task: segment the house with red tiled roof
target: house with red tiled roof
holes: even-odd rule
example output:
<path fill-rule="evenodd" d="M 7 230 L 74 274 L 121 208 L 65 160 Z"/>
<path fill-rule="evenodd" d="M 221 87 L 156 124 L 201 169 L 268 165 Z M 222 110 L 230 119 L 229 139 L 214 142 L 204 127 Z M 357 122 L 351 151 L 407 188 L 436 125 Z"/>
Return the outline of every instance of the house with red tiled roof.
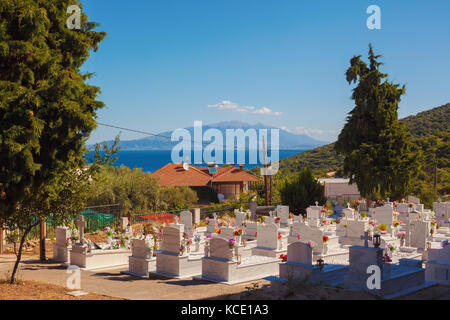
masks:
<path fill-rule="evenodd" d="M 245 171 L 241 164 L 238 168 L 234 165 L 230 166 L 199 167 L 191 165 L 169 163 L 151 174 L 156 178 L 158 182 L 161 186 L 188 186 L 195 190 L 199 188 L 212 188 L 218 195 L 222 194 L 224 199 L 238 199 L 241 193 L 248 192 L 249 183 L 255 183 L 261 180 L 259 178 Z"/>

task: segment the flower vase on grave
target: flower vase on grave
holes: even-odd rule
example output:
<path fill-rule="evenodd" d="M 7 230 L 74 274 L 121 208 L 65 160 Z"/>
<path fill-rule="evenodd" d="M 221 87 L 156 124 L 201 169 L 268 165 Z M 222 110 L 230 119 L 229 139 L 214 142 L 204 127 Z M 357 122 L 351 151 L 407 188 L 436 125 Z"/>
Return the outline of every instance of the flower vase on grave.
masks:
<path fill-rule="evenodd" d="M 243 236 L 236 236 L 235 240 L 236 238 L 236 243 L 237 245 L 241 245 L 242 237 Z"/>
<path fill-rule="evenodd" d="M 205 257 L 209 257 L 210 249 L 209 245 L 205 245 L 204 249 L 204 253 Z"/>
<path fill-rule="evenodd" d="M 325 243 L 323 245 L 323 253 L 325 256 L 328 252 L 328 245 L 329 244 Z"/>
<path fill-rule="evenodd" d="M 153 257 L 153 253 L 154 249 L 152 248 L 151 247 L 149 251 L 148 249 L 148 254 L 146 255 L 146 259 L 151 259 Z"/>
<path fill-rule="evenodd" d="M 400 240 L 400 245 L 402 248 L 405 244 L 405 240 L 406 239 L 402 238 Z"/>
<path fill-rule="evenodd" d="M 199 242 L 195 242 L 194 249 L 195 253 L 196 252 L 200 251 L 200 243 Z"/>

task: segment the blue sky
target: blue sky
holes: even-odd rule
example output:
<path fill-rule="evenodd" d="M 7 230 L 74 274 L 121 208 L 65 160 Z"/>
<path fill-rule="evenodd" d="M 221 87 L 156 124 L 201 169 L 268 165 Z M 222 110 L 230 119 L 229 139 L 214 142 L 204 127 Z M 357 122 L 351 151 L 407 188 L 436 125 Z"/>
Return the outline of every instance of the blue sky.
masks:
<path fill-rule="evenodd" d="M 228 120 L 237 120 L 286 128 L 293 132 L 304 133 L 320 140 L 333 141 L 345 123 L 346 114 L 352 109 L 351 89 L 344 77 L 351 56 L 361 54 L 366 60 L 369 42 L 373 44 L 375 52 L 383 55 L 383 71 L 389 74 L 390 80 L 407 86 L 398 114 L 402 117 L 450 102 L 450 0 L 421 1 L 417 0 L 375 1 L 229 0 L 134 0 L 130 1 L 108 0 L 82 0 L 83 10 L 92 20 L 101 24 L 98 30 L 107 32 L 108 36 L 83 67 L 83 71 L 97 73 L 90 83 L 101 87 L 102 93 L 99 98 L 108 106 L 98 113 L 98 121 L 155 133 L 193 125 L 194 120 L 201 120 L 206 124 Z M 381 12 L 381 30 L 369 30 L 366 25 L 368 5 L 379 5 Z M 99 127 L 92 135 L 89 142 L 96 142 L 113 138 L 120 130 Z M 125 140 L 143 137 L 138 134 L 122 132 L 121 138 Z"/>

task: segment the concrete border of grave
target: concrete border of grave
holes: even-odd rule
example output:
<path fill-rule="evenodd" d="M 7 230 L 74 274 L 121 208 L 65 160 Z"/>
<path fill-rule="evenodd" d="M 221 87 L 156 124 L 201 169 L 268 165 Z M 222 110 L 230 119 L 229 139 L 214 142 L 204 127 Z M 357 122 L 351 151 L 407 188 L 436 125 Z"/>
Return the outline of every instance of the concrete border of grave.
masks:
<path fill-rule="evenodd" d="M 112 268 L 128 266 L 128 259 L 131 254 L 131 250 L 126 249 L 106 250 L 92 250 L 88 253 L 88 248 L 86 245 L 74 244 L 72 248 L 70 256 L 70 265 L 75 265 L 85 270 L 108 269 Z"/>
<path fill-rule="evenodd" d="M 432 248 L 428 250 L 428 259 L 426 263 L 425 274 L 426 280 L 436 282 L 445 285 L 450 285 L 450 244 L 445 247 L 440 249 L 434 249 Z"/>
<path fill-rule="evenodd" d="M 349 274 L 345 278 L 345 288 L 355 291 L 365 291 L 382 296 L 386 299 L 392 299 L 421 290 L 435 285 L 436 283 L 425 281 L 425 269 L 422 268 L 422 261 L 418 260 L 404 259 L 399 259 L 399 265 L 383 262 L 383 248 L 376 248 L 357 246 L 352 246 L 350 249 L 350 257 Z M 381 273 L 380 288 L 369 289 L 367 285 L 367 281 L 375 271 L 368 272 L 368 267 L 378 267 Z"/>
<path fill-rule="evenodd" d="M 284 282 L 296 279 L 302 281 L 306 280 L 312 283 L 323 283 L 334 286 L 344 284 L 344 276 L 348 273 L 349 267 L 346 265 L 326 264 L 321 268 L 317 265 L 313 265 L 313 249 L 305 243 L 299 242 L 295 242 L 288 245 L 288 261 L 279 265 L 280 271 L 280 278 L 270 278 L 270 282 Z"/>
<path fill-rule="evenodd" d="M 133 239 L 132 246 L 132 254 L 129 258 L 129 269 L 120 273 L 127 274 L 142 277 L 148 278 L 150 272 L 156 271 L 156 256 L 153 255 L 153 250 L 148 245 L 147 241 L 144 239 Z"/>
<path fill-rule="evenodd" d="M 220 238 L 212 238 L 210 245 L 210 255 L 202 258 L 202 275 L 193 278 L 232 285 L 234 284 L 252 281 L 270 276 L 278 275 L 279 271 L 279 265 L 280 259 L 262 256 L 248 256 L 239 261 L 235 258 L 235 248 L 230 248 L 228 240 Z"/>

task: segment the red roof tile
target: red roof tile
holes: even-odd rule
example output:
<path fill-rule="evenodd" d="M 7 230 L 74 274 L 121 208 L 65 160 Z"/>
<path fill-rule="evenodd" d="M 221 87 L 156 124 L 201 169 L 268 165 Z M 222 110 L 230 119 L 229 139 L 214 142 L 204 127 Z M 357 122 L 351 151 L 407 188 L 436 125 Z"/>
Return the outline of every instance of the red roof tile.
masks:
<path fill-rule="evenodd" d="M 184 170 L 182 164 L 170 163 L 151 174 L 158 179 L 158 183 L 162 186 L 180 186 L 184 185 L 189 186 L 207 186 L 215 182 L 233 182 L 256 181 L 260 181 L 257 177 L 244 171 L 243 169 L 234 167 L 218 167 L 218 173 L 213 175 L 209 173 L 209 167 L 198 167 L 190 165 L 188 170 Z"/>

